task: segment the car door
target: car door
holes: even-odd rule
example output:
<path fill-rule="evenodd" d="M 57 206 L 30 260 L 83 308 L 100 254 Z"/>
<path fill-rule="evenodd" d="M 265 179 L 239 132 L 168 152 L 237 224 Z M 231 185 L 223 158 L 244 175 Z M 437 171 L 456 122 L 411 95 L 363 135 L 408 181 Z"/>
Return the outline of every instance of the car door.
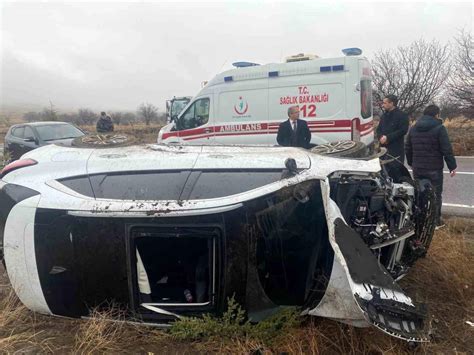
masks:
<path fill-rule="evenodd" d="M 179 142 L 183 143 L 200 144 L 212 144 L 214 141 L 214 127 L 212 122 L 213 112 L 212 108 L 211 97 L 207 96 L 208 97 L 201 97 L 195 100 L 178 119 L 176 123 L 176 127 L 177 131 L 175 132 Z"/>
<path fill-rule="evenodd" d="M 6 146 L 6 150 L 10 156 L 10 160 L 15 160 L 19 159 L 22 154 L 22 150 L 24 147 L 24 126 L 17 126 L 12 128 L 10 135 L 5 142 Z"/>
<path fill-rule="evenodd" d="M 21 147 L 21 155 L 25 154 L 26 152 L 30 151 L 39 147 L 39 142 L 38 138 L 33 130 L 30 126 L 25 126 L 24 129 L 23 147 Z"/>

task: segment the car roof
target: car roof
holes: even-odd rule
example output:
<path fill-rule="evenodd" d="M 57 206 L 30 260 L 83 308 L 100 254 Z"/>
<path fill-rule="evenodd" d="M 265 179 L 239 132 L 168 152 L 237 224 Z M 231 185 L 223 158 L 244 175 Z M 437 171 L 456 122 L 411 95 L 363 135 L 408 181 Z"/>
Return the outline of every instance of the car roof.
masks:
<path fill-rule="evenodd" d="M 40 122 L 34 122 L 24 123 L 24 125 L 38 126 L 47 125 L 55 125 L 66 124 L 71 125 L 71 123 L 59 121 L 42 121 Z"/>
<path fill-rule="evenodd" d="M 13 129 L 24 126 L 40 127 L 42 126 L 61 125 L 69 125 L 74 126 L 72 123 L 59 121 L 41 121 L 39 122 L 26 122 L 18 124 L 15 124 L 10 127 L 7 132 L 7 135 L 9 135 Z"/>

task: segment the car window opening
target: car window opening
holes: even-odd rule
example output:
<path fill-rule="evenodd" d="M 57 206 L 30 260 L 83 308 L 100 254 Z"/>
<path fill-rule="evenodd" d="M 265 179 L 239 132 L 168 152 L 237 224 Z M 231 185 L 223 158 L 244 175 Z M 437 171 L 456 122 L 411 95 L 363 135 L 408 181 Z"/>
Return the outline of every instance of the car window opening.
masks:
<path fill-rule="evenodd" d="M 135 283 L 139 296 L 139 304 L 144 304 L 164 307 L 168 306 L 179 307 L 206 306 L 211 304 L 215 290 L 216 233 L 207 231 L 201 233 L 198 228 L 189 231 L 173 229 L 165 230 L 147 227 L 134 229 L 131 234 L 135 248 L 136 279 Z"/>

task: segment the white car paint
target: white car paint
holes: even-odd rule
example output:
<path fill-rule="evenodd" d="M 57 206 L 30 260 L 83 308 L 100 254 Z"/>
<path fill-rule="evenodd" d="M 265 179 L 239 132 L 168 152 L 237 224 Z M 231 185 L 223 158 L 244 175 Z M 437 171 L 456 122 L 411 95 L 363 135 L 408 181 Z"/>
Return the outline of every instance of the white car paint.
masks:
<path fill-rule="evenodd" d="M 10 213 L 5 226 L 4 235 L 4 250 L 7 273 L 13 288 L 23 304 L 35 312 L 46 314 L 52 314 L 45 300 L 39 279 L 36 261 L 34 238 L 34 219 L 40 196 L 36 195 L 22 201 L 13 207 Z"/>

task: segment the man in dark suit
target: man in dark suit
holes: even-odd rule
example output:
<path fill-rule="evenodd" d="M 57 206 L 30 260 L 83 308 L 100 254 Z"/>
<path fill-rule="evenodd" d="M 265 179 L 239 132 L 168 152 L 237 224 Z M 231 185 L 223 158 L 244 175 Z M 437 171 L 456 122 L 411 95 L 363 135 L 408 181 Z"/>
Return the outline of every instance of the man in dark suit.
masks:
<path fill-rule="evenodd" d="M 288 115 L 289 119 L 285 121 L 280 124 L 277 136 L 277 141 L 279 145 L 284 146 L 300 147 L 305 148 L 310 148 L 311 134 L 306 121 L 299 119 L 299 106 L 293 106 L 288 109 Z"/>

